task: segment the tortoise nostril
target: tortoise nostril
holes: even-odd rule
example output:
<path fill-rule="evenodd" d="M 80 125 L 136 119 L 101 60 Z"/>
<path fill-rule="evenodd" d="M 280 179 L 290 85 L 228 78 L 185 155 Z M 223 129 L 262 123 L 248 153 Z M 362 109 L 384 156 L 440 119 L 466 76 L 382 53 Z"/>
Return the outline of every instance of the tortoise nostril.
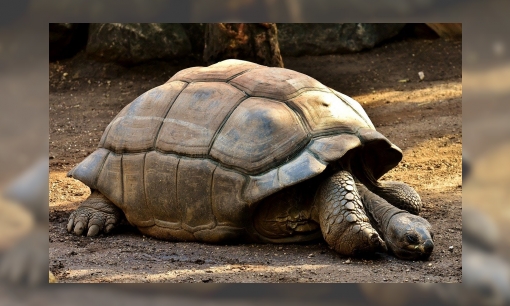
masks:
<path fill-rule="evenodd" d="M 428 240 L 423 244 L 425 252 L 428 252 L 426 253 L 432 252 L 432 251 L 434 247 L 434 245 L 432 241 L 430 240 Z"/>

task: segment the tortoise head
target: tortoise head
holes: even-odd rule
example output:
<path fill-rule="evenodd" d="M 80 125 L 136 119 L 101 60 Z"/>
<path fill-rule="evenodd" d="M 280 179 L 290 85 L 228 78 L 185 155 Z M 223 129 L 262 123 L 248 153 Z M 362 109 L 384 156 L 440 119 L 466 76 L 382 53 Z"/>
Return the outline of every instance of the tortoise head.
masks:
<path fill-rule="evenodd" d="M 422 217 L 407 213 L 398 213 L 390 218 L 385 235 L 385 241 L 392 252 L 399 258 L 408 260 L 419 259 L 423 260 L 428 258 L 434 249 L 433 236 L 430 223 Z"/>

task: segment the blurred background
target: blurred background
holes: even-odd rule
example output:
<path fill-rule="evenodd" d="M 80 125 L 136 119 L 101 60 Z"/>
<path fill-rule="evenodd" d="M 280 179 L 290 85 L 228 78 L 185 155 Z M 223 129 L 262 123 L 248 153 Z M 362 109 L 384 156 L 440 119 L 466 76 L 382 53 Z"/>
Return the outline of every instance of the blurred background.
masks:
<path fill-rule="evenodd" d="M 262 286 L 258 287 L 232 286 L 183 287 L 176 290 L 181 295 L 167 295 L 148 287 L 136 286 L 128 293 L 112 288 L 80 288 L 12 286 L 10 279 L 16 279 L 21 272 L 10 272 L 0 289 L 0 301 L 14 305 L 51 304 L 59 301 L 73 304 L 88 303 L 91 289 L 97 299 L 129 303 L 150 299 L 156 304 L 171 301 L 187 304 L 200 304 L 207 298 L 222 298 L 231 303 L 275 303 L 288 298 L 294 304 L 329 303 L 336 303 L 340 300 L 353 305 L 364 303 L 379 305 L 426 305 L 432 303 L 448 305 L 504 305 L 510 303 L 508 266 L 510 251 L 510 241 L 508 237 L 510 192 L 510 105 L 507 101 L 510 96 L 510 68 L 508 2 L 501 0 L 473 1 L 468 0 L 360 1 L 250 0 L 240 1 L 152 1 L 149 6 L 146 1 L 129 0 L 119 1 L 66 1 L 62 0 L 40 1 L 21 0 L 14 2 L 1 1 L 0 6 L 0 130 L 0 189 L 2 193 L 0 220 L 2 256 L 0 266 L 12 266 L 21 261 L 20 271 L 27 268 L 33 272 L 24 283 L 35 284 L 48 269 L 47 238 L 48 184 L 48 74 L 49 42 L 48 22 L 240 22 L 266 21 L 280 22 L 462 22 L 463 52 L 463 152 L 464 156 L 463 201 L 463 285 L 337 285 L 300 287 L 299 291 L 310 290 L 309 298 L 295 297 L 296 288 L 292 286 Z"/>

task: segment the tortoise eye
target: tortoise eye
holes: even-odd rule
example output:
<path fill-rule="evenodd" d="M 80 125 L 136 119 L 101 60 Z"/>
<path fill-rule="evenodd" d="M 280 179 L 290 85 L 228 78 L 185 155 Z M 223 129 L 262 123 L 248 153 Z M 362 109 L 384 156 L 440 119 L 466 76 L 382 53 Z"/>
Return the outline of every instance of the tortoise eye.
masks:
<path fill-rule="evenodd" d="M 407 236 L 406 234 L 406 238 L 409 243 L 413 244 L 417 244 L 419 241 L 416 235 L 412 235 L 408 234 Z"/>

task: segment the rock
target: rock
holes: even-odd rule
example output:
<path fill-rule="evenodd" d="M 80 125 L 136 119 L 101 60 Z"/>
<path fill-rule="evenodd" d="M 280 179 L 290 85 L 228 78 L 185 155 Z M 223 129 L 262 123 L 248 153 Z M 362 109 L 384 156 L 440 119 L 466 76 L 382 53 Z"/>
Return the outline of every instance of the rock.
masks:
<path fill-rule="evenodd" d="M 49 55 L 50 61 L 53 61 L 74 56 L 76 53 L 85 48 L 87 42 L 88 24 L 55 23 L 49 23 Z"/>
<path fill-rule="evenodd" d="M 268 66 L 277 67 L 283 67 L 283 62 L 280 53 L 278 41 L 276 25 L 272 23 L 246 24 L 244 23 L 218 23 L 216 24 L 207 24 L 205 34 L 204 61 L 209 64 L 232 58 L 245 60 Z"/>
<path fill-rule="evenodd" d="M 460 23 L 427 23 L 427 27 L 428 26 L 441 37 L 443 38 L 454 39 L 461 39 L 462 37 L 462 24 Z"/>
<path fill-rule="evenodd" d="M 109 61 L 113 61 L 130 65 L 152 60 L 171 60 L 189 55 L 191 51 L 191 45 L 184 29 L 181 24 L 136 23 L 121 24 L 117 23 L 109 24 L 91 24 L 89 31 L 88 42 L 86 50 L 88 54 L 94 57 Z"/>
<path fill-rule="evenodd" d="M 392 37 L 398 34 L 405 24 L 376 24 L 354 23 L 345 23 L 333 24 L 329 23 L 315 24 L 296 24 L 282 23 L 277 25 L 278 29 L 278 38 L 282 55 L 287 56 L 316 55 L 349 53 L 358 52 L 362 50 L 372 48 L 383 41 Z"/>

